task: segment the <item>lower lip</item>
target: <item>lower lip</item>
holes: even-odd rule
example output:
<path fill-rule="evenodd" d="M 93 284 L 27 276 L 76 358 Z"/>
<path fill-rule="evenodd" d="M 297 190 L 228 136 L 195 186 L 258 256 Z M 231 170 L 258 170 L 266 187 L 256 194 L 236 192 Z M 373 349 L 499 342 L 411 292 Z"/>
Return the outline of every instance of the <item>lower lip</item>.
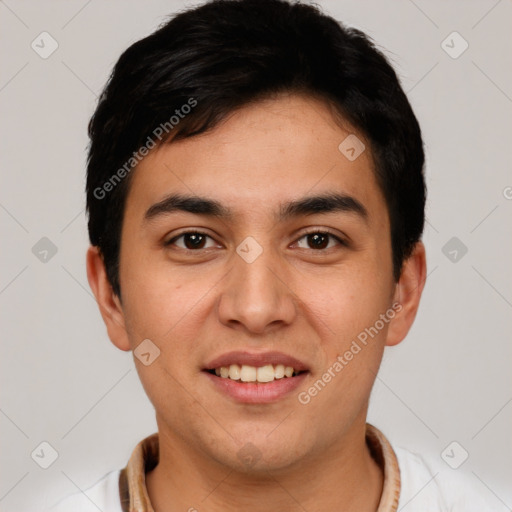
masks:
<path fill-rule="evenodd" d="M 221 393 L 225 394 L 239 402 L 256 404 L 276 402 L 283 398 L 299 387 L 309 372 L 303 372 L 296 376 L 283 378 L 266 383 L 246 383 L 216 376 L 208 372 L 204 371 L 204 373 Z"/>

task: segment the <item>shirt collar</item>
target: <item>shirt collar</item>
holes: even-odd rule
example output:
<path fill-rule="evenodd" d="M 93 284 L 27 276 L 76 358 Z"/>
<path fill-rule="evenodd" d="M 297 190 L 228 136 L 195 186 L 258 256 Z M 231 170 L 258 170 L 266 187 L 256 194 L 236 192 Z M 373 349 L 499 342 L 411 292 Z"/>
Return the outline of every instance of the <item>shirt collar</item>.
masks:
<path fill-rule="evenodd" d="M 158 432 L 141 441 L 135 448 L 126 467 L 120 472 L 119 487 L 121 503 L 123 512 L 154 512 L 147 490 L 145 479 L 145 474 L 150 471 L 159 463 L 159 443 Z M 366 441 L 372 456 L 383 471 L 384 475 L 383 489 L 377 512 L 396 512 L 398 505 L 401 484 L 400 473 L 397 458 L 387 438 L 374 426 L 366 424 Z"/>

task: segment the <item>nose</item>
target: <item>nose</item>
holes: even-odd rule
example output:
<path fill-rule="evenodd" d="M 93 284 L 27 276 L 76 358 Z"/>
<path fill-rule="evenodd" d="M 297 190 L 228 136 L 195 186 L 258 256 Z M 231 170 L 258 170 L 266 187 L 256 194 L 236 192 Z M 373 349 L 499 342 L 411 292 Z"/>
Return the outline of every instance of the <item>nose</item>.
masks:
<path fill-rule="evenodd" d="M 297 314 L 297 299 L 292 290 L 291 278 L 285 264 L 279 260 L 279 256 L 270 250 L 264 250 L 255 260 L 249 263 L 237 254 L 233 254 L 233 267 L 224 280 L 218 305 L 218 312 L 220 320 L 224 325 L 254 334 L 262 334 L 276 330 L 292 323 Z"/>

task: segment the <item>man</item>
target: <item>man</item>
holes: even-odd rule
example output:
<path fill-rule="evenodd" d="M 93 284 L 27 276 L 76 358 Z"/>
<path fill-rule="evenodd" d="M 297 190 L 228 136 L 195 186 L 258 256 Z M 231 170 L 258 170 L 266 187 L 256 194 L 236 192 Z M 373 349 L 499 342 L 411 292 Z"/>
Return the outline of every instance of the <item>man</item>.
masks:
<path fill-rule="evenodd" d="M 366 422 L 369 398 L 385 347 L 401 343 L 413 323 L 426 277 L 425 249 L 421 241 L 425 208 L 424 157 L 420 128 L 396 76 L 386 59 L 360 31 L 346 28 L 313 7 L 280 0 L 217 0 L 179 14 L 155 33 L 131 46 L 120 58 L 91 121 L 87 184 L 90 248 L 87 254 L 88 277 L 112 342 L 121 350 L 133 351 L 139 376 L 156 412 L 158 432 L 137 445 L 125 469 L 109 473 L 84 495 L 71 496 L 57 505 L 55 511 L 220 511 L 243 510 L 392 512 L 407 506 L 407 511 L 490 510 L 459 480 L 438 481 L 419 457 L 391 447 L 384 434 Z"/>

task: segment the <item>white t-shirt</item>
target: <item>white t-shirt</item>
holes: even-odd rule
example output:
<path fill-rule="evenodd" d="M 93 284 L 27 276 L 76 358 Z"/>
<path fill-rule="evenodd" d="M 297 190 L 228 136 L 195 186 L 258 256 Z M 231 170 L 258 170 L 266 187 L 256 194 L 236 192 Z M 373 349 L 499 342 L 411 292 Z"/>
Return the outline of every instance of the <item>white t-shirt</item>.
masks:
<path fill-rule="evenodd" d="M 401 491 L 399 500 L 398 511 L 411 512 L 495 512 L 501 509 L 502 505 L 477 479 L 473 481 L 470 475 L 462 475 L 449 467 L 443 468 L 440 463 L 435 469 L 423 457 L 401 448 L 394 448 L 401 474 Z M 76 493 L 60 501 L 51 508 L 49 512 L 98 512 L 99 508 L 102 512 L 122 512 L 119 494 L 119 482 L 120 470 L 116 470 L 109 473 L 83 493 Z"/>
<path fill-rule="evenodd" d="M 121 506 L 119 490 L 119 482 L 120 470 L 115 470 L 108 473 L 96 483 L 82 492 L 73 493 L 57 502 L 48 512 L 98 512 L 99 509 L 103 512 L 123 512 Z"/>
<path fill-rule="evenodd" d="M 502 505 L 492 493 L 481 484 L 474 475 L 464 474 L 447 466 L 438 454 L 429 458 L 411 452 L 402 448 L 394 448 L 401 474 L 401 491 L 399 500 L 398 511 L 411 512 L 497 512 Z"/>

